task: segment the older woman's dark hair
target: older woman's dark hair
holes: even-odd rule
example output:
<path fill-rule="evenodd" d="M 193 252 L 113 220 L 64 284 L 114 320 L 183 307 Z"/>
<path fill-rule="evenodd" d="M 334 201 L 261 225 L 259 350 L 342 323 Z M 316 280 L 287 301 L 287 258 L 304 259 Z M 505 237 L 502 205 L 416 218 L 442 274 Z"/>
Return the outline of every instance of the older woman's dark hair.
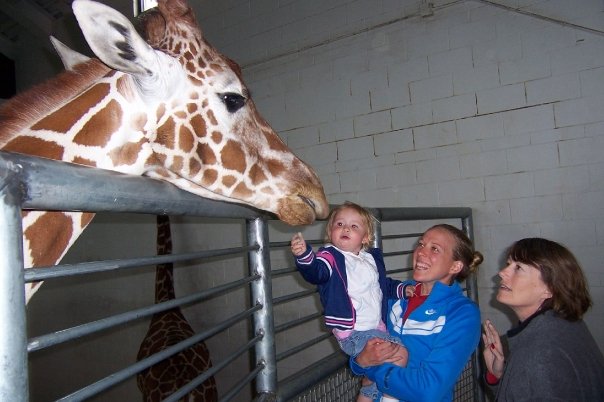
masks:
<path fill-rule="evenodd" d="M 438 229 L 443 230 L 449 233 L 455 240 L 455 245 L 452 250 L 454 261 L 460 261 L 464 264 L 462 270 L 456 275 L 455 280 L 461 282 L 467 278 L 472 273 L 476 272 L 483 259 L 482 253 L 474 250 L 472 242 L 464 232 L 455 226 L 447 224 L 438 224 L 427 230 Z"/>
<path fill-rule="evenodd" d="M 533 266 L 540 270 L 542 279 L 552 293 L 552 297 L 543 303 L 542 308 L 551 308 L 561 317 L 570 321 L 579 320 L 592 304 L 586 279 L 581 268 L 574 255 L 565 247 L 553 241 L 541 238 L 526 238 L 513 243 L 508 252 L 508 256 L 511 260 Z"/>

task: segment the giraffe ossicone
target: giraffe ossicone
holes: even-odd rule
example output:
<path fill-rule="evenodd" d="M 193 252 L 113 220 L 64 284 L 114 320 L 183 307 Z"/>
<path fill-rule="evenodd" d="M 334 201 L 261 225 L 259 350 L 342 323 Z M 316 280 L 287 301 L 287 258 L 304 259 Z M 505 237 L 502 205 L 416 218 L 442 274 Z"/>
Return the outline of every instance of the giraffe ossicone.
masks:
<path fill-rule="evenodd" d="M 0 106 L 0 149 L 138 175 L 144 175 L 171 183 L 185 190 L 206 198 L 241 203 L 274 213 L 283 221 L 292 225 L 308 224 L 327 215 L 329 207 L 320 181 L 312 169 L 292 153 L 256 109 L 237 65 L 206 42 L 191 9 L 184 0 L 158 0 L 158 8 L 144 14 L 139 20 L 142 37 L 128 19 L 108 6 L 88 0 L 74 0 L 72 7 L 86 40 L 99 59 L 83 57 L 70 62 L 71 68 L 48 81 L 18 95 Z M 25 267 L 56 265 L 92 219 L 93 213 L 29 211 L 23 213 Z M 26 295 L 28 301 L 40 284 L 33 284 Z"/>

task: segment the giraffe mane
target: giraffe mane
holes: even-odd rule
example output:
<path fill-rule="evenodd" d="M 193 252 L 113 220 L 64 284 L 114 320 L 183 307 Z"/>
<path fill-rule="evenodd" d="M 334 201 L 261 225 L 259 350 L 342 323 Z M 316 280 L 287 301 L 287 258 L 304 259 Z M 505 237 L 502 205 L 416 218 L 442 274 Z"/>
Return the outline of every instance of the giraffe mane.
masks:
<path fill-rule="evenodd" d="M 89 61 L 79 64 L 72 70 L 67 70 L 48 80 L 36 85 L 5 102 L 0 107 L 0 145 L 4 145 L 14 136 L 55 109 L 87 88 L 95 81 L 112 70 L 97 59 L 90 59 Z"/>

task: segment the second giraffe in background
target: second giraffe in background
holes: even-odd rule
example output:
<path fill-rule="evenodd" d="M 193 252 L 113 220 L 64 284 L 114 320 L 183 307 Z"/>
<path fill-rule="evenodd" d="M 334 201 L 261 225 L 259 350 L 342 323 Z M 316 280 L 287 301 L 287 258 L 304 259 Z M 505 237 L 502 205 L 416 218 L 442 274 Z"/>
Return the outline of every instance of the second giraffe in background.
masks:
<path fill-rule="evenodd" d="M 212 367 L 209 351 L 204 342 L 199 342 L 193 346 L 169 357 L 141 372 L 137 376 L 137 384 L 142 394 L 144 402 L 160 402 Z M 137 362 L 193 336 L 195 332 L 179 308 L 173 309 L 154 314 L 151 320 L 148 331 L 140 346 Z M 156 270 L 155 293 L 155 304 L 175 299 L 175 295 L 172 263 L 157 264 Z M 166 255 L 172 253 L 172 246 L 170 220 L 168 216 L 157 215 L 157 255 Z M 215 378 L 212 376 L 189 393 L 187 401 L 204 402 L 212 402 L 218 399 Z"/>

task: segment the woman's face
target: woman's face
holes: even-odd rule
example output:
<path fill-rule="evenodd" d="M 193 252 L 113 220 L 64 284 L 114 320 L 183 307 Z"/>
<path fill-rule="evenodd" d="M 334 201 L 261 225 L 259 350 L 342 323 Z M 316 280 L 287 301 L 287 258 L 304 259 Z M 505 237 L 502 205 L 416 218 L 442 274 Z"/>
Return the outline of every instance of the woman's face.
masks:
<path fill-rule="evenodd" d="M 454 237 L 445 230 L 438 228 L 434 228 L 429 230 L 422 235 L 413 253 L 413 279 L 422 283 L 422 290 L 424 294 L 428 294 L 436 282 L 441 282 L 447 285 L 451 283 L 454 277 L 463 267 L 462 261 L 454 261 L 453 256 L 453 252 L 455 245 Z"/>
<path fill-rule="evenodd" d="M 501 280 L 497 295 L 498 301 L 511 307 L 521 321 L 529 317 L 539 309 L 543 301 L 551 297 L 551 293 L 547 285 L 543 282 L 540 270 L 533 266 L 508 259 L 507 266 L 498 273 Z"/>
<path fill-rule="evenodd" d="M 351 208 L 344 208 L 336 213 L 329 229 L 331 243 L 341 250 L 358 254 L 363 247 L 363 243 L 368 243 L 369 239 L 369 234 L 365 223 L 361 215 L 355 210 Z"/>

